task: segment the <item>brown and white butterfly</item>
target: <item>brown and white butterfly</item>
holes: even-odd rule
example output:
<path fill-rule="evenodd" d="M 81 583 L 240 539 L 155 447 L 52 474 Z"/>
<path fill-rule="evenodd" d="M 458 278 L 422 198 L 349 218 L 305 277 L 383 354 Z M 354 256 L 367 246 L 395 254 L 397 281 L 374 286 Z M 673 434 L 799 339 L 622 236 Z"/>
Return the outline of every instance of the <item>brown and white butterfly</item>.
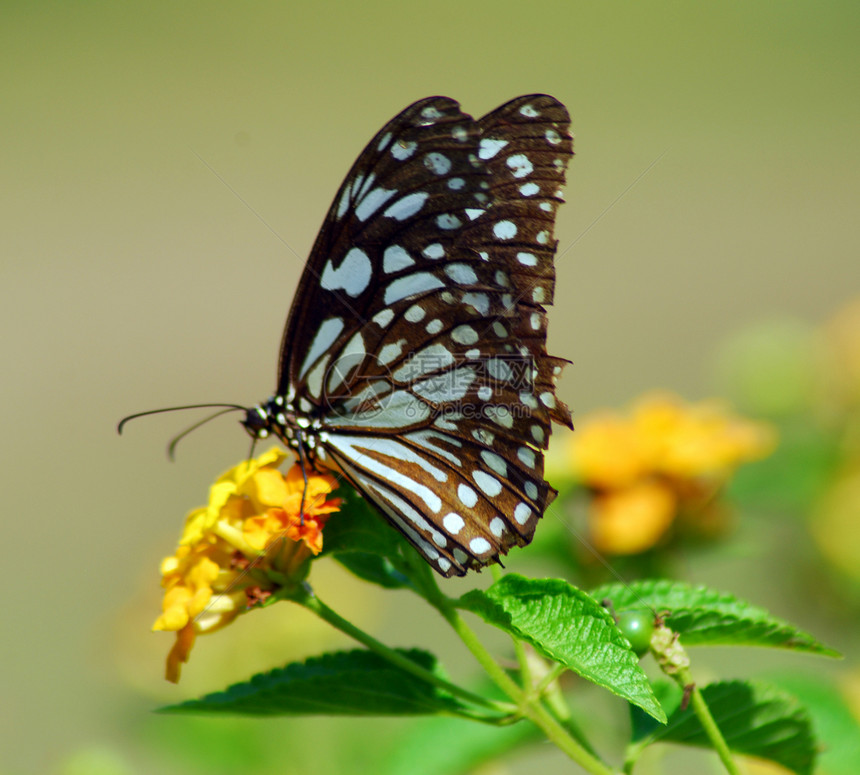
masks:
<path fill-rule="evenodd" d="M 568 111 L 548 95 L 521 96 L 475 121 L 448 97 L 432 97 L 414 103 L 385 125 L 359 156 L 334 199 L 301 278 L 283 336 L 276 395 L 248 411 L 243 423 L 255 439 L 273 435 L 298 451 L 304 464 L 338 471 L 401 532 L 439 573 L 450 577 L 495 561 L 512 546 L 528 544 L 543 511 L 557 494 L 543 479 L 543 457 L 553 421 L 571 426 L 570 410 L 555 396 L 555 381 L 567 361 L 546 354 L 546 309 L 554 296 L 554 222 L 572 150 Z"/>

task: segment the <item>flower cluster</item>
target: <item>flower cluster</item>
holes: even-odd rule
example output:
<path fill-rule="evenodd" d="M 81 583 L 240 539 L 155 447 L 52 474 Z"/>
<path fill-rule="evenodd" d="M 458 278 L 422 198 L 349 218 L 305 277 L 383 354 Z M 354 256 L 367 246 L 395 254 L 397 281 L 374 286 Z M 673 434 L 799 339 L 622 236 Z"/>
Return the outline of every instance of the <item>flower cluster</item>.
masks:
<path fill-rule="evenodd" d="M 272 449 L 255 459 L 241 463 L 221 476 L 211 488 L 208 505 L 189 513 L 176 553 L 162 561 L 163 611 L 152 629 L 176 632 L 176 641 L 168 656 L 166 676 L 169 681 L 178 682 L 181 664 L 186 662 L 197 635 L 212 632 L 228 624 L 239 615 L 286 585 L 300 581 L 306 573 L 309 559 L 322 550 L 322 530 L 328 516 L 340 508 L 340 499 L 326 499 L 338 483 L 330 476 L 309 472 L 306 488 L 301 468 L 297 463 L 284 475 L 278 468 L 286 456 L 283 451 Z"/>
<path fill-rule="evenodd" d="M 766 456 L 774 445 L 773 432 L 766 426 L 734 417 L 716 402 L 689 404 L 669 395 L 653 395 L 640 400 L 626 416 L 613 411 L 596 414 L 579 424 L 568 449 L 568 460 L 579 483 L 590 492 L 589 525 L 592 543 L 598 550 L 612 554 L 634 554 L 650 549 L 661 541 L 678 518 L 688 517 L 702 525 L 714 516 L 715 497 L 740 463 Z"/>

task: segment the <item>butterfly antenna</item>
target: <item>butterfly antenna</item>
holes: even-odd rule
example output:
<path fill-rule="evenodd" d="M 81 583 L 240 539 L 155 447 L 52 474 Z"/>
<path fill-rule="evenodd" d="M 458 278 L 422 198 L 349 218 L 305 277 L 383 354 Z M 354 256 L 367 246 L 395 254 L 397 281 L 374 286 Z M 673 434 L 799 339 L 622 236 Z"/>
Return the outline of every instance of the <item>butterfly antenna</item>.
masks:
<path fill-rule="evenodd" d="M 117 432 L 121 435 L 125 425 L 130 421 L 141 417 L 163 413 L 202 408 L 223 408 L 231 410 L 240 410 L 247 411 L 247 407 L 232 404 L 218 403 L 207 403 L 205 404 L 200 404 L 172 407 L 154 410 L 150 410 L 130 415 L 123 418 L 119 423 L 117 427 Z"/>
<path fill-rule="evenodd" d="M 167 448 L 167 453 L 168 457 L 172 462 L 175 458 L 175 448 L 182 439 L 201 426 L 218 417 L 237 410 L 238 409 L 245 409 L 242 407 L 225 408 L 193 424 L 172 438 Z"/>

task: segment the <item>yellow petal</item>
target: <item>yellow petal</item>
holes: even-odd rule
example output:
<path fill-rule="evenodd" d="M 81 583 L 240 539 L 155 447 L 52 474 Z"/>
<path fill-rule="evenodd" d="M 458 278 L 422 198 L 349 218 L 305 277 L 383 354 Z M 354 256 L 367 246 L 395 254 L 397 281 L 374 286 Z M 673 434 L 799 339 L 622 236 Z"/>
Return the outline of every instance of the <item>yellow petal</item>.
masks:
<path fill-rule="evenodd" d="M 590 528 L 593 543 L 598 550 L 613 554 L 636 554 L 652 548 L 660 539 L 671 524 L 675 515 L 676 503 L 672 492 L 661 485 L 652 483 L 643 483 L 635 486 L 596 498 L 592 501 L 590 515 Z"/>

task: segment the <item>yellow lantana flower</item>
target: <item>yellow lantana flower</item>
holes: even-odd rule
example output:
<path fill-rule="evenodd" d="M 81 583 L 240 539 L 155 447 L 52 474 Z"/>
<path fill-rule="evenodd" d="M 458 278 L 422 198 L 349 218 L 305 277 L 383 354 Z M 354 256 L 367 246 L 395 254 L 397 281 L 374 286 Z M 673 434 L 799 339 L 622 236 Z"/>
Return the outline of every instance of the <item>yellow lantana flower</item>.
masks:
<path fill-rule="evenodd" d="M 340 508 L 340 499 L 326 499 L 338 483 L 330 476 L 309 471 L 306 490 L 301 467 L 295 463 L 285 476 L 278 468 L 287 456 L 282 450 L 272 449 L 255 459 L 241 463 L 221 476 L 211 488 L 208 505 L 189 513 L 176 553 L 162 561 L 163 610 L 152 629 L 176 632 L 176 641 L 168 656 L 166 674 L 168 680 L 178 682 L 182 662 L 186 662 L 197 635 L 216 631 L 256 604 L 260 603 L 286 583 L 296 583 L 304 577 L 309 558 L 322 550 L 322 528 L 329 515 Z"/>
<path fill-rule="evenodd" d="M 567 457 L 574 476 L 592 495 L 589 510 L 589 522 L 592 540 L 597 549 L 612 554 L 634 554 L 651 548 L 661 540 L 679 516 L 708 523 L 715 496 L 741 463 L 767 456 L 774 446 L 774 434 L 770 427 L 733 416 L 718 402 L 686 403 L 674 396 L 661 394 L 644 397 L 628 413 L 602 412 L 580 422 L 576 433 L 570 437 Z"/>

